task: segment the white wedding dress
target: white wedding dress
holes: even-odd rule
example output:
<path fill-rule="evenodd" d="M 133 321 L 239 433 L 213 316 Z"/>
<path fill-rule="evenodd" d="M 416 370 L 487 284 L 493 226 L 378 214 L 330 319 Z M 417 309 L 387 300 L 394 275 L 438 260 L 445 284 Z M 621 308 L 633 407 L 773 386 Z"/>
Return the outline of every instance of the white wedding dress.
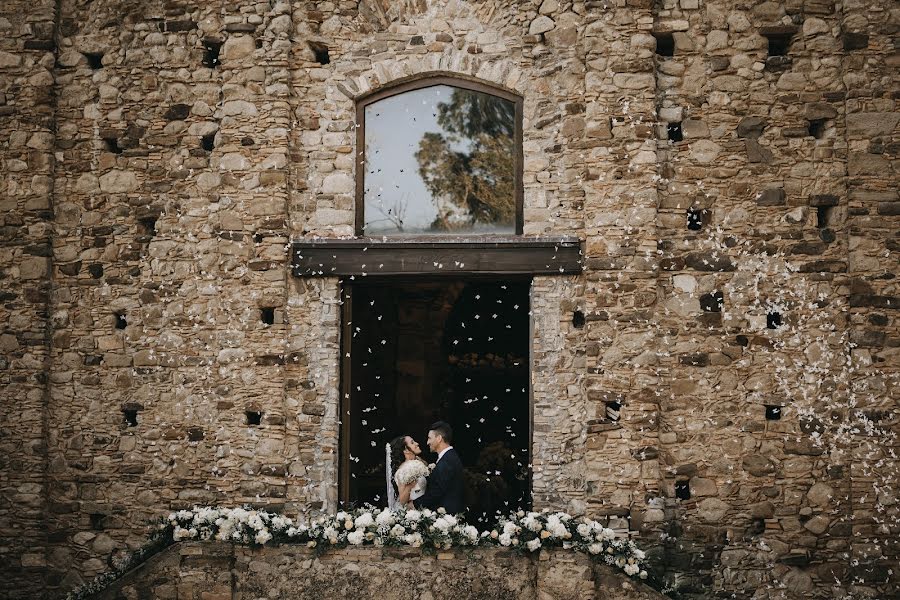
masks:
<path fill-rule="evenodd" d="M 394 480 L 398 488 L 402 485 L 399 482 L 409 480 L 408 474 L 411 469 L 419 469 L 423 462 L 416 459 L 404 461 L 398 468 L 394 476 Z M 427 481 L 425 476 L 421 474 L 418 478 L 410 494 L 410 500 L 414 500 L 420 498 L 425 492 Z"/>

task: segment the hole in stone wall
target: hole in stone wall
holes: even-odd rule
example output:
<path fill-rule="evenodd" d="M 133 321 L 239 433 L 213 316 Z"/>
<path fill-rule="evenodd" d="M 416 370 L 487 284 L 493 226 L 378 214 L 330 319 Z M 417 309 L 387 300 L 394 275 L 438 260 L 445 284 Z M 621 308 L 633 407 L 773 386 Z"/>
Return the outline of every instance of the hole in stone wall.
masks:
<path fill-rule="evenodd" d="M 188 437 L 189 441 L 200 441 L 204 439 L 204 430 L 200 427 L 190 427 L 188 430 Z"/>
<path fill-rule="evenodd" d="M 691 495 L 689 486 L 689 482 L 686 480 L 680 481 L 675 481 L 675 494 L 676 498 L 683 500 L 690 499 Z"/>
<path fill-rule="evenodd" d="M 765 532 L 765 518 L 754 518 L 751 522 L 748 532 L 751 536 L 756 535 L 760 535 Z"/>
<path fill-rule="evenodd" d="M 149 216 L 147 217 L 139 218 L 137 222 L 139 234 L 146 236 L 154 236 L 156 233 L 156 229 L 157 217 L 153 216 Z"/>
<path fill-rule="evenodd" d="M 704 211 L 700 209 L 689 209 L 687 212 L 687 228 L 692 231 L 697 231 L 701 229 L 704 223 Z"/>
<path fill-rule="evenodd" d="M 767 329 L 775 329 L 779 328 L 782 324 L 782 315 L 778 312 L 769 312 L 766 317 Z"/>
<path fill-rule="evenodd" d="M 122 410 L 126 424 L 130 427 L 136 427 L 138 424 L 138 410 L 135 408 L 124 408 Z"/>
<path fill-rule="evenodd" d="M 826 119 L 816 119 L 808 121 L 808 131 L 809 135 L 817 139 L 821 139 L 823 136 L 825 131 Z"/>
<path fill-rule="evenodd" d="M 222 46 L 222 42 L 215 40 L 203 40 L 204 50 L 204 55 L 202 61 L 203 66 L 210 68 L 216 68 L 220 63 L 219 54 Z"/>
<path fill-rule="evenodd" d="M 127 321 L 124 313 L 120 313 L 116 312 L 118 313 L 114 313 L 115 319 L 115 329 L 125 329 L 127 326 Z"/>
<path fill-rule="evenodd" d="M 247 425 L 256 426 L 261 425 L 262 411 L 251 411 L 246 411 L 246 415 Z"/>
<path fill-rule="evenodd" d="M 92 278 L 97 279 L 101 278 L 104 273 L 104 269 L 102 265 L 98 263 L 93 264 L 89 265 L 88 270 Z"/>
<path fill-rule="evenodd" d="M 241 139 L 241 145 L 246 147 L 247 146 L 253 146 L 255 143 L 254 139 L 248 136 Z"/>
<path fill-rule="evenodd" d="M 683 140 L 682 126 L 681 122 L 667 123 L 667 132 L 669 140 L 675 142 L 679 142 Z"/>
<path fill-rule="evenodd" d="M 103 53 L 83 53 L 87 61 L 88 65 L 91 69 L 96 70 L 103 68 L 102 58 L 103 60 Z"/>
<path fill-rule="evenodd" d="M 817 206 L 816 209 L 816 226 L 821 229 L 829 226 L 831 211 L 833 207 L 827 206 Z"/>
<path fill-rule="evenodd" d="M 768 56 L 786 56 L 789 51 L 792 34 L 788 33 L 768 33 L 764 34 L 768 41 Z"/>
<path fill-rule="evenodd" d="M 743 347 L 745 347 L 749 346 L 749 339 L 747 336 L 743 335 L 737 335 L 735 339 L 737 344 Z"/>
<path fill-rule="evenodd" d="M 95 530 L 104 530 L 104 521 L 107 515 L 100 513 L 90 513 L 89 517 L 91 528 Z"/>
<path fill-rule="evenodd" d="M 211 133 L 201 137 L 201 148 L 206 151 L 210 152 L 214 149 L 215 139 L 215 134 Z"/>
<path fill-rule="evenodd" d="M 309 41 L 308 44 L 311 50 L 313 51 L 316 62 L 322 65 L 326 65 L 330 63 L 329 51 L 328 46 L 320 42 Z"/>
<path fill-rule="evenodd" d="M 765 405 L 765 418 L 768 420 L 780 420 L 782 413 L 782 407 L 775 405 Z"/>
<path fill-rule="evenodd" d="M 585 316 L 583 312 L 579 310 L 575 310 L 573 314 L 572 323 L 575 328 L 580 329 L 584 327 L 585 323 Z"/>
<path fill-rule="evenodd" d="M 701 309 L 705 312 L 713 312 L 717 313 L 721 311 L 724 304 L 724 294 L 720 291 L 715 291 L 710 293 L 702 295 L 700 298 Z"/>
<path fill-rule="evenodd" d="M 108 151 L 117 154 L 122 154 L 123 150 L 119 145 L 117 139 L 112 137 L 102 138 Z"/>
<path fill-rule="evenodd" d="M 655 32 L 651 34 L 656 40 L 656 54 L 665 57 L 670 57 L 674 56 L 675 48 L 674 35 L 670 32 Z"/>
<path fill-rule="evenodd" d="M 262 243 L 264 237 L 262 233 L 255 233 L 253 236 L 253 242 L 257 244 Z"/>
<path fill-rule="evenodd" d="M 274 307 L 264 307 L 260 309 L 261 317 L 262 322 L 267 325 L 274 325 Z"/>
<path fill-rule="evenodd" d="M 620 420 L 621 414 L 621 403 L 615 401 L 605 402 L 605 407 L 606 417 L 609 421 L 616 422 Z"/>

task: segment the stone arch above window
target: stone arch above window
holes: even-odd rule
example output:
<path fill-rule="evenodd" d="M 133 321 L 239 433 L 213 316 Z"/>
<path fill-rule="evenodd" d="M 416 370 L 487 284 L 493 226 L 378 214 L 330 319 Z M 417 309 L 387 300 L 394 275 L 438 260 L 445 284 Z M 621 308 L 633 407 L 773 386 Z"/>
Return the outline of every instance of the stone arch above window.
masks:
<path fill-rule="evenodd" d="M 522 97 L 507 90 L 479 81 L 443 75 L 431 75 L 400 83 L 357 99 L 356 234 L 368 236 L 405 236 L 521 234 L 523 229 L 522 157 Z"/>

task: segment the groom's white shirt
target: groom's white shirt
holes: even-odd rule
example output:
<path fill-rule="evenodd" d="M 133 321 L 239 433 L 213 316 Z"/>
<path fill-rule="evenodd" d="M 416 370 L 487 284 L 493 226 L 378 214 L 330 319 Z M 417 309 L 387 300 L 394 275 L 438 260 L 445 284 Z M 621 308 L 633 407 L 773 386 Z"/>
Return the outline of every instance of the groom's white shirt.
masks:
<path fill-rule="evenodd" d="M 453 448 L 452 446 L 448 446 L 448 447 L 441 451 L 438 455 L 438 456 L 437 460 L 435 464 L 440 461 L 444 454 L 449 450 Z"/>

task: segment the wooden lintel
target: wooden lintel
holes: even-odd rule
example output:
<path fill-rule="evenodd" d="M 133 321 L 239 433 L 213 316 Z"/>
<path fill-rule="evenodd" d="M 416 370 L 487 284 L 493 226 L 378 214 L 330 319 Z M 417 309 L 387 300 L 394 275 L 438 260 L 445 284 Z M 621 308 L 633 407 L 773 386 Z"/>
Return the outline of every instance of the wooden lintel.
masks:
<path fill-rule="evenodd" d="M 574 237 L 537 237 L 506 236 L 502 237 L 430 238 L 374 238 L 297 240 L 293 243 L 292 272 L 297 277 L 383 276 L 424 274 L 449 276 L 483 274 L 509 275 L 520 274 L 544 275 L 581 273 L 583 269 L 583 250 L 581 241 Z"/>

